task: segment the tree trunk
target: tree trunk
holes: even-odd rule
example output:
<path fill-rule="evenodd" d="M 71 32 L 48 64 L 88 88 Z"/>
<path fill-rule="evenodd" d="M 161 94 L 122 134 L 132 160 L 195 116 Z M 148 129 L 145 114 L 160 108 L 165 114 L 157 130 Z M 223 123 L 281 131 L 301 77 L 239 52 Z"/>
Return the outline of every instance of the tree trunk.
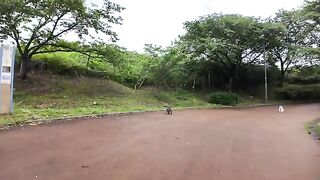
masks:
<path fill-rule="evenodd" d="M 280 84 L 279 83 L 280 87 L 284 87 L 283 86 L 285 75 L 284 64 L 281 62 L 281 71 Z"/>
<path fill-rule="evenodd" d="M 228 88 L 228 90 L 231 94 L 233 87 L 233 78 L 232 75 L 229 79 Z"/>
<path fill-rule="evenodd" d="M 239 70 L 240 71 L 239 69 L 241 68 L 237 67 L 234 73 L 234 75 L 233 79 L 234 79 L 233 83 L 232 90 L 237 89 L 239 86 L 238 87 L 239 83 L 238 85 L 239 81 L 240 74 Z"/>
<path fill-rule="evenodd" d="M 89 54 L 87 59 L 86 70 L 88 74 L 90 61 L 91 55 L 91 54 Z"/>
<path fill-rule="evenodd" d="M 196 75 L 194 75 L 193 78 L 193 87 L 192 85 L 193 92 L 195 90 L 196 82 Z"/>
<path fill-rule="evenodd" d="M 208 89 L 212 88 L 211 87 L 211 72 L 209 70 L 208 77 Z"/>
<path fill-rule="evenodd" d="M 228 91 L 231 93 L 237 86 L 238 81 L 239 77 L 239 69 L 238 65 L 232 65 L 229 79 L 228 87 Z"/>
<path fill-rule="evenodd" d="M 145 77 L 144 80 L 143 78 L 139 84 L 140 87 L 142 87 L 142 85 L 143 85 L 145 80 L 147 79 Z"/>
<path fill-rule="evenodd" d="M 162 79 L 167 89 L 169 89 L 169 87 L 164 77 L 162 77 Z"/>
<path fill-rule="evenodd" d="M 20 66 L 20 70 L 19 74 L 20 78 L 24 80 L 24 79 L 28 79 L 27 78 L 29 70 L 30 58 L 26 56 L 22 56 L 21 64 Z"/>

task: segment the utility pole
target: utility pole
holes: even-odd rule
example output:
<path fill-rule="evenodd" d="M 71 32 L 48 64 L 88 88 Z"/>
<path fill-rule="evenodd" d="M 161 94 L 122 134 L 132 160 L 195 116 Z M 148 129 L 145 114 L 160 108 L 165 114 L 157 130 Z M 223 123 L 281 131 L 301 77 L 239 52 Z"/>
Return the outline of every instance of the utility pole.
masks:
<path fill-rule="evenodd" d="M 267 74 L 267 61 L 265 52 L 266 50 L 266 46 L 264 46 L 263 56 L 264 60 L 264 65 L 265 75 L 264 73 L 265 79 L 265 103 L 267 103 L 268 99 L 268 84 L 267 79 L 268 81 Z"/>

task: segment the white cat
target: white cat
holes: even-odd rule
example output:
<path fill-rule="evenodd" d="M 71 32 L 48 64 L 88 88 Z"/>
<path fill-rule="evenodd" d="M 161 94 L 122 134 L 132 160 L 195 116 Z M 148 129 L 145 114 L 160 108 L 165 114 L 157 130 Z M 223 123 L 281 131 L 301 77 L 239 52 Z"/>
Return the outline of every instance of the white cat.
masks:
<path fill-rule="evenodd" d="M 278 111 L 280 112 L 284 112 L 284 107 L 283 106 L 279 106 Z"/>

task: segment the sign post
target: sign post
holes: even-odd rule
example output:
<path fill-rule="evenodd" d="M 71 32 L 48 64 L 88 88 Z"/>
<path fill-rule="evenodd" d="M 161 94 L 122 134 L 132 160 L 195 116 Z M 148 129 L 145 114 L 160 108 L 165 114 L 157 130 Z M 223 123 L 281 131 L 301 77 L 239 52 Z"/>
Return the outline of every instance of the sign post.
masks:
<path fill-rule="evenodd" d="M 15 53 L 16 49 L 16 45 L 12 43 L 8 42 L 1 41 L 0 44 L 0 114 L 8 114 L 13 113 L 14 108 L 13 103 L 13 89 L 14 69 Z"/>

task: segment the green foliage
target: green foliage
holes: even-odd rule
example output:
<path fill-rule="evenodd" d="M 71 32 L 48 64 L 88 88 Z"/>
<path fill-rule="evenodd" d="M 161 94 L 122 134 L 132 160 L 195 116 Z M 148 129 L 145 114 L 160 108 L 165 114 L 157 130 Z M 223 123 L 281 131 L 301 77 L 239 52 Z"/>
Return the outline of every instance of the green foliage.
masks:
<path fill-rule="evenodd" d="M 308 42 L 309 46 L 305 48 L 304 48 L 306 56 L 306 58 L 314 64 L 319 65 L 320 65 L 320 38 L 319 34 L 320 30 L 320 1 L 318 0 L 313 0 L 311 1 L 306 1 L 303 8 L 302 9 L 302 14 L 304 18 L 304 21 L 308 23 L 308 26 L 312 28 L 312 31 L 309 33 L 308 38 Z"/>
<path fill-rule="evenodd" d="M 289 85 L 287 86 L 276 90 L 275 93 L 276 97 L 280 99 L 289 100 L 297 100 L 301 101 L 306 100 L 315 101 L 320 100 L 320 84 L 315 84 L 311 85 Z"/>
<path fill-rule="evenodd" d="M 150 56 L 133 52 L 127 51 L 122 54 L 123 58 L 123 62 L 124 66 L 123 66 L 117 71 L 117 75 L 118 81 L 137 88 L 142 86 L 146 83 L 147 83 L 152 73 L 151 66 L 152 60 Z"/>
<path fill-rule="evenodd" d="M 1 34 L 9 36 L 18 41 L 21 46 L 25 46 L 26 49 L 32 49 L 32 52 L 35 52 L 43 46 L 54 42 L 61 37 L 62 34 L 72 31 L 76 32 L 80 37 L 89 35 L 89 29 L 91 28 L 104 34 L 111 35 L 112 39 L 116 39 L 116 34 L 110 30 L 110 24 L 118 24 L 122 21 L 120 17 L 114 16 L 116 12 L 120 12 L 123 8 L 117 4 L 111 2 L 107 0 L 104 0 L 102 6 L 96 6 L 93 8 L 87 7 L 83 0 L 70 0 L 66 1 L 56 0 L 39 0 L 35 1 L 25 0 L 6 0 L 1 2 L 1 18 L 0 20 L 1 26 L 0 30 Z M 25 32 L 19 36 L 22 31 Z M 27 36 L 24 39 L 23 36 Z"/>
<path fill-rule="evenodd" d="M 313 135 L 316 139 L 317 137 L 319 141 L 320 139 L 320 118 L 317 119 L 312 121 L 305 124 L 305 127 L 308 132 L 312 134 L 313 134 Z"/>
<path fill-rule="evenodd" d="M 195 21 L 185 23 L 185 28 L 187 32 L 184 36 L 181 37 L 179 44 L 190 59 L 194 61 L 195 67 L 201 67 L 201 64 L 207 61 L 215 62 L 221 65 L 226 72 L 229 83 L 229 90 L 236 88 L 237 85 L 242 72 L 245 67 L 255 64 L 260 64 L 262 52 L 267 41 L 272 41 L 275 36 L 281 29 L 277 26 L 270 23 L 264 23 L 260 20 L 256 18 L 248 17 L 237 15 L 225 15 L 213 14 L 201 18 Z"/>
<path fill-rule="evenodd" d="M 77 66 L 82 67 L 80 66 L 85 66 L 85 61 L 82 62 L 81 60 L 84 60 L 84 57 L 77 53 L 53 53 L 49 54 L 40 54 L 33 57 L 33 60 L 36 61 L 41 61 L 45 62 L 50 66 L 48 66 L 52 72 L 58 72 L 65 69 L 69 68 L 73 66 Z"/>
<path fill-rule="evenodd" d="M 304 14 L 308 19 L 313 21 L 319 25 L 320 23 L 320 1 L 318 0 L 311 0 L 313 1 L 308 1 L 304 4 L 303 11 Z"/>
<path fill-rule="evenodd" d="M 37 62 L 38 61 L 46 62 L 48 65 L 48 70 L 52 72 L 53 74 L 62 75 L 76 76 L 75 71 L 79 76 L 83 75 L 95 77 L 113 77 L 113 66 L 107 62 L 101 59 L 97 58 L 92 58 L 88 64 L 88 57 L 87 57 L 79 53 L 73 52 L 70 52 L 66 53 L 56 53 L 38 54 L 33 57 L 33 61 Z"/>
<path fill-rule="evenodd" d="M 148 44 L 145 48 L 147 55 L 149 63 L 145 64 L 144 71 L 149 72 L 150 76 L 148 76 L 148 82 L 156 86 L 168 88 L 180 88 L 187 83 L 189 79 L 187 71 L 186 62 L 184 58 L 182 53 L 175 47 L 164 49 L 160 47 Z"/>
<path fill-rule="evenodd" d="M 281 76 L 280 79 L 282 85 L 288 74 L 288 72 L 297 67 L 311 64 L 311 61 L 307 58 L 303 57 L 310 53 L 306 53 L 306 49 L 312 46 L 309 42 L 309 35 L 312 31 L 313 27 L 308 23 L 302 15 L 301 10 L 294 10 L 290 11 L 282 10 L 277 13 L 275 19 L 274 17 L 273 22 L 278 23 L 282 25 L 285 30 L 278 36 L 279 38 L 274 47 L 270 49 L 269 54 L 273 58 L 280 63 Z"/>
<path fill-rule="evenodd" d="M 308 67 L 296 69 L 288 76 L 288 83 L 293 84 L 315 84 L 320 83 L 320 66 L 310 66 L 312 67 Z"/>
<path fill-rule="evenodd" d="M 220 92 L 216 92 L 218 93 L 212 93 L 209 97 L 209 103 L 215 104 L 228 105 L 236 105 L 238 102 L 238 96 L 236 94 L 232 93 Z"/>
<path fill-rule="evenodd" d="M 87 6 L 84 0 L 68 0 L 64 1 L 58 0 L 5 0 L 0 2 L 0 34 L 5 37 L 9 36 L 15 40 L 19 54 L 21 55 L 22 61 L 22 66 L 21 71 L 22 78 L 27 78 L 28 64 L 33 55 L 43 53 L 62 51 L 61 49 L 55 50 L 47 50 L 48 47 L 58 47 L 61 43 L 63 35 L 70 32 L 76 33 L 80 39 L 93 40 L 97 40 L 97 34 L 103 34 L 110 38 L 112 41 L 116 41 L 117 37 L 115 32 L 111 31 L 111 24 L 120 24 L 122 19 L 116 14 L 124 10 L 120 5 L 113 3 L 108 0 L 103 0 L 102 4 L 99 5 Z M 96 34 L 89 32 L 91 30 L 95 30 Z"/>
<path fill-rule="evenodd" d="M 297 76 L 292 76 L 288 78 L 288 83 L 293 84 L 311 84 L 320 83 L 320 75 L 314 75 L 305 77 Z"/>

